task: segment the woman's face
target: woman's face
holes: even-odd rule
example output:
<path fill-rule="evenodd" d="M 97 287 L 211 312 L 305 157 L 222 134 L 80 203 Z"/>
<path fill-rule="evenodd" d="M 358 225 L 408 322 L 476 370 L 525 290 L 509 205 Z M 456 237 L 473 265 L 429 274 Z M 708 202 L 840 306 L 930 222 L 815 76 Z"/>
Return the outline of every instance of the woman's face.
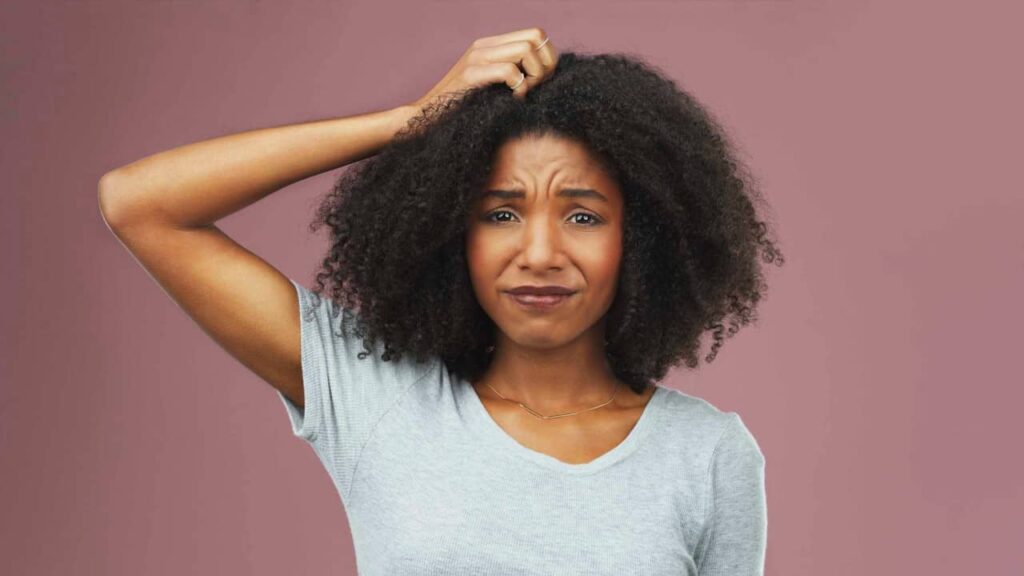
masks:
<path fill-rule="evenodd" d="M 603 345 L 604 317 L 615 297 L 622 250 L 623 202 L 619 187 L 582 145 L 571 139 L 554 136 L 531 136 L 507 141 L 497 152 L 491 177 L 468 216 L 466 247 L 470 275 L 477 300 L 502 332 L 496 335 L 499 342 L 509 339 L 523 347 L 549 349 L 569 344 L 586 335 Z M 554 307 L 541 310 L 522 305 L 505 291 L 524 285 L 536 286 L 559 285 L 576 291 Z"/>

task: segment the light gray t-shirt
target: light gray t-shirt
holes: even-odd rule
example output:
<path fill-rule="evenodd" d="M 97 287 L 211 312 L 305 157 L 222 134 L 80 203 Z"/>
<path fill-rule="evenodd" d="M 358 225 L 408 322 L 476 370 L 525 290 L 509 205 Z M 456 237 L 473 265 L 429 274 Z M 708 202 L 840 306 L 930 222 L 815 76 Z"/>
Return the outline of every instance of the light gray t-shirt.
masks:
<path fill-rule="evenodd" d="M 416 365 L 407 354 L 398 362 L 380 360 L 383 345 L 378 343 L 376 354 L 357 358 L 364 347 L 342 316 L 332 317 L 334 305 L 325 295 L 314 309 L 315 294 L 293 280 L 299 298 L 305 407 L 300 409 L 281 394 L 294 434 L 310 444 L 335 484 L 350 523 L 359 575 L 541 575 L 560 574 L 750 576 L 763 574 L 767 527 L 763 453 L 737 413 L 721 411 L 705 400 L 659 385 L 631 432 L 618 446 L 587 464 L 569 464 L 518 443 L 492 419 L 470 383 L 453 377 L 440 359 Z"/>

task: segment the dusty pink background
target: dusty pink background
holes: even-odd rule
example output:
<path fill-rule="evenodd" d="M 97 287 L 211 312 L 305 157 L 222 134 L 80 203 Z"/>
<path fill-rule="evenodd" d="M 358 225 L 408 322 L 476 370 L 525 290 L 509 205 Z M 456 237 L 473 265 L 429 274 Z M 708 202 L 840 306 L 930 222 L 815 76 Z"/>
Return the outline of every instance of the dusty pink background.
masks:
<path fill-rule="evenodd" d="M 0 464 L 0 572 L 19 575 L 352 574 L 355 566 L 344 511 L 314 453 L 291 435 L 283 407 L 271 388 L 222 351 L 165 295 L 108 231 L 98 211 L 95 185 L 105 171 L 162 149 L 241 130 L 383 109 L 413 100 L 435 83 L 473 39 L 539 24 L 562 50 L 633 51 L 665 69 L 724 120 L 772 203 L 788 265 L 769 271 L 771 288 L 759 322 L 728 342 L 716 362 L 695 373 L 676 372 L 667 383 L 741 414 L 766 453 L 769 524 L 767 574 L 777 576 L 891 574 L 1020 574 L 1024 563 L 1024 463 L 1022 457 L 1021 295 L 1024 291 L 1021 176 L 1021 10 L 1006 2 L 598 2 L 515 2 L 442 0 L 415 2 L 97 1 L 6 3 L 0 23 L 2 53 L 0 279 Z M 301 182 L 219 222 L 223 230 L 292 277 L 308 284 L 324 241 L 306 232 L 315 202 L 338 174 L 332 172 Z"/>

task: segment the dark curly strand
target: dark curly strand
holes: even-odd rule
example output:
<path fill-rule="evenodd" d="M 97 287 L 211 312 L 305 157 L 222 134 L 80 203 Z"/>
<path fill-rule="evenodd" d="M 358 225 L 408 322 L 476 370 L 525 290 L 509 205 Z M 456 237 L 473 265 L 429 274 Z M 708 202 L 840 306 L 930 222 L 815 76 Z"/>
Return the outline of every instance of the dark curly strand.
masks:
<path fill-rule="evenodd" d="M 326 224 L 331 229 L 331 244 L 312 291 L 320 297 L 328 280 L 336 309 L 357 320 L 356 334 L 366 339 L 364 357 L 378 337 L 385 343 L 384 361 L 409 353 L 420 363 L 439 356 L 454 375 L 473 381 L 486 372 L 496 327 L 474 297 L 463 244 L 468 212 L 491 172 L 492 160 L 501 143 L 518 136 L 553 134 L 578 140 L 600 159 L 621 187 L 625 206 L 623 258 L 617 295 L 608 317 L 609 360 L 616 376 L 639 394 L 681 362 L 696 369 L 703 332 L 712 330 L 714 342 L 705 361 L 712 362 L 725 339 L 756 319 L 755 308 L 766 288 L 760 262 L 783 264 L 783 256 L 767 236 L 768 226 L 756 217 L 755 202 L 763 202 L 716 121 L 692 97 L 639 57 L 622 54 L 586 55 L 570 52 L 561 54 L 555 72 L 519 103 L 503 84 L 483 86 L 429 106 L 376 155 L 348 167 L 320 207 L 311 232 Z"/>

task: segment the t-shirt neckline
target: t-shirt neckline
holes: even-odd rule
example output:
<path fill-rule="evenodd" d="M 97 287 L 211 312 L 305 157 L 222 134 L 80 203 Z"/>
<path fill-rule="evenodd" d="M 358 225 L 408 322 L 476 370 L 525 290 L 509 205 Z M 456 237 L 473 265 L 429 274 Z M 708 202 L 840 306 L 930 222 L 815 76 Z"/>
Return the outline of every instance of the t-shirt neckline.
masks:
<path fill-rule="evenodd" d="M 640 416 L 629 433 L 619 444 L 595 459 L 585 463 L 577 464 L 567 463 L 547 454 L 532 449 L 520 443 L 506 432 L 493 418 L 487 410 L 471 383 L 465 380 L 457 378 L 453 380 L 458 388 L 457 395 L 469 416 L 469 424 L 495 449 L 507 452 L 553 471 L 569 475 L 591 474 L 608 467 L 622 460 L 635 451 L 650 431 L 661 408 L 666 389 L 657 385 Z"/>

